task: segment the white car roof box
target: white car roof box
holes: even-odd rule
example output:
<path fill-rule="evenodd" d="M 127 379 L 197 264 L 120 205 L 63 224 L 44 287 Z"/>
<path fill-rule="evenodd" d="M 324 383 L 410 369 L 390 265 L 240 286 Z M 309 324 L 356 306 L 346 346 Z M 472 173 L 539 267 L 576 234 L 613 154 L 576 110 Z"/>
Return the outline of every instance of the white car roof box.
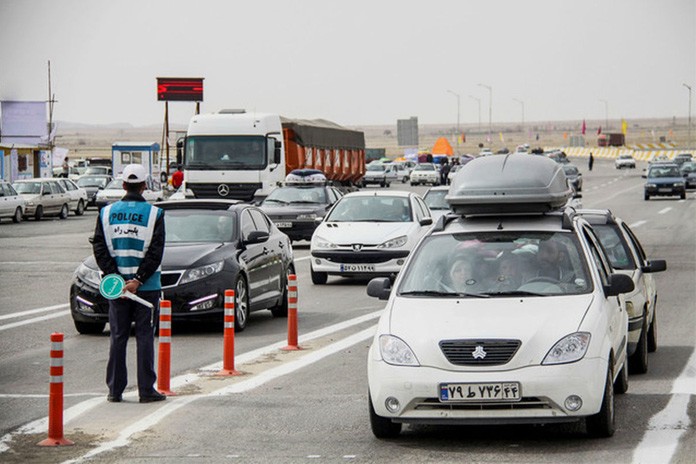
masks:
<path fill-rule="evenodd" d="M 549 158 L 522 154 L 496 155 L 474 159 L 459 170 L 454 178 L 449 193 L 445 198 L 454 212 L 464 216 L 471 215 L 543 213 L 561 209 L 573 195 L 569 186 L 562 166 Z"/>

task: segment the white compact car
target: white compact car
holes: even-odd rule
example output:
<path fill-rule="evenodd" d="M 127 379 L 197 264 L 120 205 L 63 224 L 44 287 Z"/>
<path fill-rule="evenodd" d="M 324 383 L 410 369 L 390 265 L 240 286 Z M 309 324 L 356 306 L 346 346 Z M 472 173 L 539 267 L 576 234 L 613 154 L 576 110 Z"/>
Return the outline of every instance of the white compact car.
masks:
<path fill-rule="evenodd" d="M 24 198 L 15 191 L 11 184 L 3 180 L 0 180 L 0 218 L 12 218 L 13 222 L 18 223 L 22 220 L 26 206 Z"/>
<path fill-rule="evenodd" d="M 423 197 L 424 201 L 430 210 L 434 223 L 442 216 L 451 212 L 449 205 L 445 198 L 449 191 L 449 186 L 437 186 L 429 188 Z"/>
<path fill-rule="evenodd" d="M 86 189 L 79 187 L 72 179 L 61 178 L 57 180 L 66 191 L 70 197 L 70 206 L 77 216 L 83 215 L 88 202 L 88 195 Z"/>
<path fill-rule="evenodd" d="M 392 163 L 371 163 L 366 166 L 366 170 L 364 175 L 360 182 L 360 186 L 366 186 L 372 184 L 380 185 L 382 187 L 389 187 L 391 182 L 398 180 L 397 167 Z"/>
<path fill-rule="evenodd" d="M 636 165 L 635 159 L 629 153 L 625 153 L 618 156 L 615 160 L 615 169 L 621 169 L 626 168 L 635 169 Z"/>
<path fill-rule="evenodd" d="M 410 175 L 410 185 L 430 184 L 434 186 L 436 185 L 440 185 L 440 174 L 439 169 L 434 163 L 420 163 L 415 166 Z"/>
<path fill-rule="evenodd" d="M 666 261 L 659 259 L 649 260 L 638 239 L 627 224 L 608 210 L 581 210 L 577 212 L 591 224 L 606 252 L 614 269 L 631 277 L 634 283 L 635 289 L 624 296 L 626 303 L 629 320 L 628 339 L 629 369 L 632 373 L 645 374 L 648 369 L 648 352 L 657 351 L 657 292 L 655 280 L 652 274 L 666 270 Z"/>
<path fill-rule="evenodd" d="M 548 423 L 584 421 L 591 436 L 611 436 L 614 432 L 614 394 L 627 391 L 627 313 L 618 295 L 634 290 L 630 277 L 614 272 L 592 227 L 572 210 L 563 208 L 571 193 L 560 166 L 547 158 L 511 156 L 477 158 L 459 175 L 447 198 L 455 213 L 438 222 L 414 250 L 392 286 L 390 278 L 375 278 L 367 286 L 368 295 L 388 300 L 368 355 L 369 412 L 373 434 L 380 439 L 398 436 L 403 424 L 491 424 Z"/>
<path fill-rule="evenodd" d="M 414 193 L 398 191 L 361 191 L 347 194 L 337 202 L 313 233 L 310 249 L 311 257 L 310 265 L 312 282 L 316 284 L 326 284 L 329 275 L 352 276 L 387 275 L 399 272 L 411 250 L 432 225 L 431 213 L 421 198 Z"/>
<path fill-rule="evenodd" d="M 125 195 L 125 191 L 123 188 L 123 178 L 117 177 L 102 190 L 99 190 L 96 195 L 95 203 L 99 210 L 105 206 L 120 200 Z M 152 203 L 163 200 L 164 195 L 159 183 L 154 181 L 152 177 L 148 174 L 146 181 L 146 188 L 142 195 L 148 203 Z"/>

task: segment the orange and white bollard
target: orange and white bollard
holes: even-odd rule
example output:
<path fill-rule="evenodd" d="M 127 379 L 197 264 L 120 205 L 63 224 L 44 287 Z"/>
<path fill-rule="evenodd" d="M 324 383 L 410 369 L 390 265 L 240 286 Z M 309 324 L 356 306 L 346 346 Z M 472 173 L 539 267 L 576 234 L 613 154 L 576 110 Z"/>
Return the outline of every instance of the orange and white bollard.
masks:
<path fill-rule="evenodd" d="M 172 314 L 171 301 L 167 300 L 161 300 L 160 304 L 159 327 L 158 358 L 157 389 L 160 393 L 171 396 L 176 394 L 170 390 L 171 368 L 171 334 Z"/>
<path fill-rule="evenodd" d="M 73 445 L 73 442 L 64 438 L 63 433 L 63 345 L 64 333 L 51 333 L 51 340 L 50 363 L 50 379 L 48 425 L 48 438 L 38 443 L 39 446 L 54 446 Z"/>
<path fill-rule="evenodd" d="M 235 294 L 234 290 L 225 290 L 224 303 L 224 329 L 223 352 L 223 368 L 216 374 L 223 376 L 241 375 L 241 373 L 235 370 L 234 361 L 234 347 L 235 325 Z"/>
<path fill-rule="evenodd" d="M 299 350 L 303 349 L 298 344 L 298 331 L 297 308 L 298 297 L 296 275 L 292 274 L 288 276 L 288 345 L 280 349 L 287 351 Z"/>

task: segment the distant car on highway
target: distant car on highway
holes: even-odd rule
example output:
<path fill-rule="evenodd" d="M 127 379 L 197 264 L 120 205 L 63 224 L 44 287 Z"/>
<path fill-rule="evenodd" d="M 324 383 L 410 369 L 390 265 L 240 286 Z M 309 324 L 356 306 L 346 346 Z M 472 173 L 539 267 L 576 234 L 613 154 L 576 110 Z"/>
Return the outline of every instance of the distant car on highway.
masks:
<path fill-rule="evenodd" d="M 696 188 L 696 162 L 686 162 L 681 165 L 680 172 L 684 178 L 685 184 L 685 189 L 692 189 Z"/>
<path fill-rule="evenodd" d="M 96 196 L 99 190 L 102 190 L 113 181 L 113 177 L 109 175 L 84 175 L 77 180 L 76 184 L 87 192 L 87 201 L 86 208 L 91 206 L 96 208 Z"/>
<path fill-rule="evenodd" d="M 120 200 L 125 195 L 125 191 L 123 188 L 123 178 L 117 177 L 102 190 L 99 190 L 96 195 L 95 204 L 99 210 L 100 209 L 109 204 Z M 146 188 L 142 194 L 146 201 L 152 203 L 163 200 L 164 195 L 159 183 L 154 181 L 152 176 L 148 175 L 146 181 Z"/>
<path fill-rule="evenodd" d="M 635 160 L 631 154 L 627 153 L 623 153 L 618 156 L 615 160 L 615 169 L 621 169 L 626 168 L 635 169 L 636 165 Z"/>
<path fill-rule="evenodd" d="M 375 163 L 373 162 L 366 166 L 366 170 L 364 175 L 360 182 L 360 186 L 362 187 L 373 184 L 379 185 L 384 188 L 390 186 L 390 183 L 397 180 L 397 172 L 395 167 L 390 163 Z"/>
<path fill-rule="evenodd" d="M 411 173 L 410 180 L 410 185 L 430 184 L 434 186 L 440 185 L 440 174 L 438 169 L 434 163 L 420 163 L 416 165 Z"/>
<path fill-rule="evenodd" d="M 568 163 L 563 165 L 563 169 L 566 176 L 570 185 L 576 192 L 582 192 L 583 181 L 582 174 L 574 164 Z"/>
<path fill-rule="evenodd" d="M 693 161 L 693 155 L 690 153 L 680 153 L 674 157 L 672 161 L 680 166 L 685 163 Z"/>
<path fill-rule="evenodd" d="M 649 166 L 646 177 L 647 177 L 644 189 L 644 200 L 648 200 L 653 196 L 678 196 L 682 199 L 686 199 L 686 193 L 685 180 L 679 169 L 679 165 L 672 163 L 654 163 Z"/>

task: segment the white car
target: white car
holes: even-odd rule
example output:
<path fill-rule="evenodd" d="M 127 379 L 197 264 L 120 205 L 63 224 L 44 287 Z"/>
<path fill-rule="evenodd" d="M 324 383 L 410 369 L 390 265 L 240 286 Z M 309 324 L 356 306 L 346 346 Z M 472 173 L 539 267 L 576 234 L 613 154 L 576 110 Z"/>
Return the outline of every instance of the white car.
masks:
<path fill-rule="evenodd" d="M 376 184 L 382 187 L 389 187 L 391 182 L 398 180 L 396 167 L 391 163 L 370 163 L 366 168 L 365 174 L 360 182 L 360 186 L 366 186 L 372 184 Z"/>
<path fill-rule="evenodd" d="M 102 190 L 97 191 L 95 203 L 98 209 L 100 210 L 109 204 L 119 201 L 125 195 L 125 191 L 123 188 L 123 178 L 117 177 Z M 152 176 L 148 175 L 146 181 L 146 188 L 142 194 L 146 201 L 151 204 L 162 200 L 164 196 L 159 183 L 153 180 Z"/>
<path fill-rule="evenodd" d="M 79 187 L 72 179 L 59 178 L 58 181 L 66 191 L 70 197 L 70 207 L 75 213 L 75 215 L 80 216 L 84 214 L 88 201 L 88 195 L 86 189 Z"/>
<path fill-rule="evenodd" d="M 26 203 L 26 207 L 24 211 L 24 217 L 33 216 L 35 220 L 39 220 L 46 216 L 57 216 L 61 219 L 68 218 L 69 210 L 70 197 L 57 179 L 51 178 L 35 178 L 33 179 L 26 179 L 16 180 L 13 184 L 14 189 L 23 197 Z"/>
<path fill-rule="evenodd" d="M 457 215 L 433 227 L 416 247 L 392 286 L 389 278 L 374 278 L 367 286 L 368 295 L 388 300 L 368 354 L 369 413 L 373 434 L 379 438 L 395 438 L 404 424 L 479 424 L 585 422 L 590 435 L 609 436 L 615 432 L 614 393 L 624 393 L 628 387 L 626 344 L 628 319 L 624 305 L 617 295 L 632 291 L 634 285 L 628 276 L 614 272 L 590 224 L 563 206 L 571 194 L 559 165 L 543 157 L 491 157 L 475 159 L 458 177 L 447 200 Z M 515 191 L 525 192 L 516 198 Z"/>
<path fill-rule="evenodd" d="M 410 176 L 410 185 L 430 184 L 434 186 L 436 185 L 440 185 L 440 174 L 439 169 L 434 163 L 419 163 L 413 169 Z"/>
<path fill-rule="evenodd" d="M 445 197 L 449 191 L 449 186 L 436 186 L 428 189 L 423 198 L 424 201 L 430 210 L 434 223 L 436 223 L 441 216 L 451 212 L 449 205 L 445 199 Z"/>
<path fill-rule="evenodd" d="M 631 293 L 624 295 L 629 319 L 628 338 L 629 372 L 641 374 L 648 371 L 648 352 L 654 352 L 657 348 L 657 315 L 656 307 L 658 298 L 655 280 L 651 273 L 666 271 L 666 261 L 659 259 L 648 260 L 645 252 L 636 236 L 627 224 L 608 210 L 588 210 L 578 210 L 579 214 L 591 224 L 606 251 L 612 266 L 616 271 L 628 275 L 633 280 L 635 288 Z"/>
<path fill-rule="evenodd" d="M 336 203 L 313 233 L 310 249 L 311 259 L 310 267 L 312 282 L 316 284 L 326 284 L 329 275 L 350 276 L 388 275 L 399 272 L 411 250 L 432 225 L 431 213 L 421 198 L 412 192 L 394 191 L 361 191 L 347 194 Z"/>
<path fill-rule="evenodd" d="M 12 218 L 13 222 L 20 223 L 24 215 L 25 205 L 25 201 L 23 197 L 17 193 L 10 183 L 0 179 L 0 218 Z"/>
<path fill-rule="evenodd" d="M 626 168 L 635 169 L 636 165 L 635 160 L 631 154 L 625 153 L 618 156 L 615 160 L 615 169 L 621 169 Z"/>

